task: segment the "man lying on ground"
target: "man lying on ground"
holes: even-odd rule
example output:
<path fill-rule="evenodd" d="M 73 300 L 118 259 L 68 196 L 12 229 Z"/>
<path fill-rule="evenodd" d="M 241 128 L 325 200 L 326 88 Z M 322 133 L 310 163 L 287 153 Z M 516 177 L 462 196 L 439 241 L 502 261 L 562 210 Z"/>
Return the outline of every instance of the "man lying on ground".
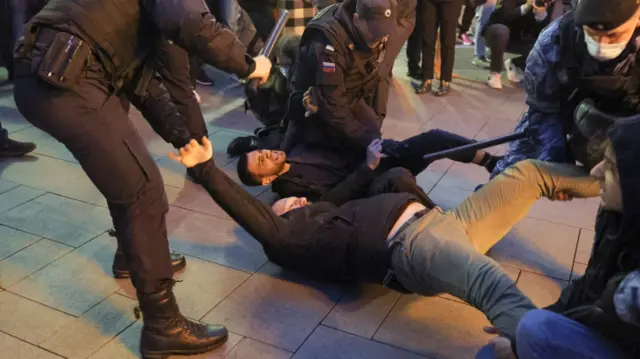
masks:
<path fill-rule="evenodd" d="M 519 318 L 535 307 L 497 263 L 484 254 L 526 214 L 530 206 L 541 196 L 555 198 L 561 191 L 572 197 L 588 197 L 598 195 L 600 188 L 597 180 L 572 165 L 524 161 L 509 169 L 484 186 L 451 211 L 445 211 L 438 207 L 428 209 L 411 194 L 401 193 L 382 194 L 352 202 L 342 196 L 353 188 L 364 187 L 373 176 L 362 176 L 367 170 L 372 174 L 380 162 L 382 146 L 378 139 L 368 147 L 369 159 L 356 173 L 327 193 L 316 204 L 297 198 L 281 199 L 271 208 L 248 193 L 215 166 L 210 142 L 203 137 L 204 148 L 194 140 L 179 151 L 179 155 L 170 154 L 171 158 L 194 170 L 200 184 L 207 190 L 218 205 L 261 244 L 269 260 L 285 268 L 301 271 L 324 280 L 355 281 L 381 283 L 396 290 L 430 296 L 440 293 L 449 293 L 469 303 L 484 313 L 497 329 L 513 337 Z"/>
<path fill-rule="evenodd" d="M 272 185 L 272 191 L 282 197 L 306 197 L 314 202 L 343 181 L 364 161 L 366 153 L 308 146 L 304 144 L 299 144 L 288 152 L 267 150 L 256 150 L 240 156 L 237 166 L 238 175 L 242 183 L 248 186 Z M 424 155 L 473 143 L 474 141 L 446 131 L 437 129 L 425 132 L 402 141 L 383 140 L 383 153 L 390 156 L 382 160 L 380 165 L 376 170 L 378 177 L 373 185 L 399 189 L 394 192 L 406 191 L 417 194 L 421 191 L 420 198 L 423 203 L 428 201 L 427 196 L 415 183 L 415 176 L 424 171 L 432 162 L 423 160 Z M 485 167 L 490 173 L 500 158 L 482 150 L 461 153 L 449 159 L 464 163 L 472 163 Z M 353 192 L 351 199 L 366 197 L 372 193 L 365 188 Z M 390 172 L 391 168 L 397 168 Z"/>

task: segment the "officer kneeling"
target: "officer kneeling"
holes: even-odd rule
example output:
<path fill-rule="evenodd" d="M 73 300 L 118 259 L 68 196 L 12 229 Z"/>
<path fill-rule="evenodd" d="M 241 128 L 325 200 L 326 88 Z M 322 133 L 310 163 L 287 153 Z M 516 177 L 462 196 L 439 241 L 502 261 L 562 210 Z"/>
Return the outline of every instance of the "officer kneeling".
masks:
<path fill-rule="evenodd" d="M 16 49 L 16 77 L 14 96 L 18 108 L 28 121 L 63 143 L 72 153 L 92 181 L 107 200 L 124 263 L 128 267 L 144 317 L 140 348 L 143 358 L 165 358 L 172 354 L 193 354 L 209 351 L 225 342 L 228 335 L 226 327 L 194 323 L 180 314 L 172 289 L 174 282 L 165 221 L 168 205 L 160 172 L 128 117 L 125 107 L 131 102 L 163 137 L 177 148 L 186 145 L 190 139 L 185 120 L 176 110 L 165 90 L 154 76 L 155 68 L 154 44 L 159 43 L 160 36 L 166 36 L 176 44 L 213 66 L 244 78 L 258 78 L 263 82 L 269 74 L 271 63 L 265 57 L 251 58 L 244 53 L 244 47 L 233 34 L 217 23 L 201 0 L 50 0 L 43 10 L 32 19 Z"/>

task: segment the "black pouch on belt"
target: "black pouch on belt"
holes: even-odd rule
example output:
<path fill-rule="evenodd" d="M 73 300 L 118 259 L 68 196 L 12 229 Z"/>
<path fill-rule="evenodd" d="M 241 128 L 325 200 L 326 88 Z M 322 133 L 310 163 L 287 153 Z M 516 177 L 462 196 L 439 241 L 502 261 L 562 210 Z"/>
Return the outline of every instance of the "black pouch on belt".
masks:
<path fill-rule="evenodd" d="M 56 87 L 63 89 L 69 89 L 77 82 L 86 64 L 91 51 L 91 47 L 81 39 L 71 34 L 63 32 L 59 32 L 55 36 L 40 65 L 38 72 L 39 77 L 48 83 Z"/>

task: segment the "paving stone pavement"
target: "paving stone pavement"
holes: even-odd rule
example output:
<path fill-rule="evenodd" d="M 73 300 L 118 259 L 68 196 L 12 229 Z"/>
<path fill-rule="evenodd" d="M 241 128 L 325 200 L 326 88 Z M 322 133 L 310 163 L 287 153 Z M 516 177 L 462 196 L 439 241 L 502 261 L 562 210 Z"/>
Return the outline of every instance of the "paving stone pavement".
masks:
<path fill-rule="evenodd" d="M 185 316 L 208 323 L 224 323 L 232 333 L 229 342 L 217 351 L 192 358 L 261 359 L 371 359 L 396 358 L 469 359 L 489 339 L 480 329 L 489 322 L 481 313 L 449 296 L 427 298 L 396 293 L 376 285 L 363 285 L 355 288 L 313 281 L 268 262 L 259 245 L 221 210 L 200 187 L 186 179 L 184 170 L 165 156 L 170 149 L 133 110 L 131 117 L 161 169 L 171 207 L 168 218 L 171 247 L 187 255 L 190 266 L 180 275 L 175 291 Z M 132 314 L 136 296 L 129 281 L 110 278 L 110 266 L 116 243 L 106 234 L 111 222 L 105 202 L 66 148 L 22 119 L 15 108 L 10 89 L 0 89 L 0 120 L 13 139 L 35 141 L 39 149 L 27 158 L 0 160 L 0 346 L 3 359 L 96 358 L 121 359 L 138 357 L 138 341 L 141 325 Z M 415 96 L 406 75 L 406 63 L 403 55 L 397 60 L 388 117 L 383 126 L 384 137 L 402 139 L 429 129 L 440 128 L 479 140 L 509 133 L 525 109 L 523 89 L 507 85 L 502 91 L 492 90 L 483 83 L 488 73 L 471 66 L 472 49 L 458 48 L 452 94 L 447 97 Z M 542 200 L 490 253 L 539 307 L 552 303 L 568 280 L 583 273 L 591 245 L 597 199 L 558 203 Z M 218 163 L 233 177 L 235 162 L 225 154 L 226 145 L 235 137 L 252 131 L 259 123 L 242 109 L 241 90 L 227 77 L 210 69 L 217 81 L 213 88 L 198 88 Z M 419 184 L 444 208 L 452 208 L 489 176 L 479 167 L 440 160 L 418 177 Z M 266 201 L 274 199 L 267 189 L 253 187 L 250 192 Z M 504 146 L 490 149 L 498 153 L 505 150 Z"/>

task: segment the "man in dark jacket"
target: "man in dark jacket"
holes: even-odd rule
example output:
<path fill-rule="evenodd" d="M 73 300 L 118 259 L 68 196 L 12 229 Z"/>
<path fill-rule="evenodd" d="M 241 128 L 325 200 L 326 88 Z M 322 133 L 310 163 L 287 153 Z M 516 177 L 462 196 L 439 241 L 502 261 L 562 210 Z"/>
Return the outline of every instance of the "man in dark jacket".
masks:
<path fill-rule="evenodd" d="M 321 197 L 334 187 L 343 181 L 355 170 L 365 157 L 355 153 L 343 150 L 333 150 L 300 144 L 288 152 L 264 150 L 253 151 L 240 157 L 237 166 L 238 175 L 243 184 L 250 186 L 267 185 L 271 184 L 272 191 L 284 198 L 292 196 L 305 197 L 313 201 Z M 443 130 L 431 130 L 402 141 L 383 140 L 384 152 L 391 158 L 385 158 L 377 172 L 380 176 L 371 187 L 386 186 L 401 191 L 418 194 L 422 202 L 428 202 L 427 195 L 415 184 L 415 177 L 429 166 L 430 162 L 423 159 L 424 155 L 473 143 L 474 141 Z M 452 160 L 464 163 L 472 163 L 483 166 L 490 172 L 500 158 L 481 150 L 467 152 L 452 156 Z M 355 190 L 352 198 L 368 197 L 371 193 L 366 187 Z"/>
<path fill-rule="evenodd" d="M 608 139 L 600 146 L 605 148 L 603 159 L 590 172 L 600 180 L 602 204 L 596 220 L 594 246 L 584 276 L 572 282 L 562 293 L 558 302 L 543 310 L 532 311 L 522 318 L 517 331 L 517 340 L 513 343 L 519 359 L 627 359 L 638 358 L 640 354 L 640 234 L 640 141 L 640 115 L 629 118 L 618 119 L 616 124 L 608 130 Z M 499 345 L 509 348 L 510 343 L 502 338 Z M 514 357 L 511 353 L 503 358 Z"/>
<path fill-rule="evenodd" d="M 492 177 L 518 161 L 528 158 L 535 158 L 546 161 L 574 163 L 578 161 L 590 167 L 595 165 L 581 154 L 585 149 L 578 136 L 574 136 L 573 114 L 577 106 L 586 99 L 592 99 L 599 110 L 618 116 L 632 116 L 640 111 L 640 71 L 639 60 L 640 42 L 639 3 L 635 0 L 580 0 L 574 9 L 549 25 L 540 35 L 527 60 L 525 79 L 528 109 L 516 127 L 516 131 L 529 130 L 531 137 L 512 142 L 503 160 L 499 162 Z"/>
<path fill-rule="evenodd" d="M 14 94 L 17 107 L 27 120 L 64 144 L 78 161 L 89 177 L 107 200 L 118 241 L 131 274 L 144 320 L 140 348 L 143 358 L 165 358 L 172 354 L 194 354 L 208 351 L 224 343 L 229 335 L 223 326 L 208 326 L 188 320 L 180 314 L 173 292 L 173 272 L 168 244 L 165 217 L 168 206 L 160 173 L 128 117 L 125 109 L 131 101 L 166 141 L 180 148 L 190 137 L 183 118 L 177 111 L 164 88 L 153 75 L 156 68 L 155 46 L 162 35 L 212 65 L 243 77 L 265 80 L 272 64 L 264 56 L 253 59 L 245 55 L 243 46 L 232 33 L 218 25 L 202 1 L 139 0 L 50 0 L 43 10 L 33 17 L 16 49 L 16 75 Z"/>
<path fill-rule="evenodd" d="M 354 188 L 366 187 L 375 176 L 374 172 L 381 161 L 381 140 L 375 140 L 369 147 L 367 159 L 351 176 L 314 204 L 303 198 L 286 198 L 275 203 L 272 208 L 249 194 L 227 176 L 213 162 L 211 145 L 205 137 L 203 146 L 194 141 L 180 150 L 180 155 L 170 154 L 171 158 L 193 168 L 199 182 L 219 205 L 261 244 L 269 260 L 283 267 L 300 271 L 321 279 L 352 282 L 356 281 L 380 283 L 397 290 L 429 296 L 444 293 L 452 294 L 482 311 L 496 328 L 513 336 L 519 318 L 534 307 L 498 264 L 484 254 L 522 218 L 534 202 L 542 196 L 554 198 L 561 192 L 574 197 L 596 196 L 600 189 L 597 181 L 576 166 L 525 161 L 509 169 L 466 199 L 456 209 L 446 212 L 439 208 L 426 207 L 414 196 L 404 193 L 382 193 L 365 199 L 350 201 L 350 194 Z"/>
<path fill-rule="evenodd" d="M 352 149 L 364 155 L 367 145 L 374 139 L 379 138 L 382 121 L 381 113 L 376 113 L 375 94 L 380 78 L 379 67 L 384 57 L 387 38 L 397 33 L 397 8 L 395 0 L 347 0 L 340 4 L 335 4 L 325 8 L 308 24 L 302 37 L 300 47 L 300 59 L 294 75 L 294 91 L 291 111 L 295 120 L 289 126 L 294 126 L 296 139 L 303 143 Z M 302 106 L 302 95 L 312 86 L 316 91 L 318 107 L 317 113 L 307 118 L 303 117 L 305 112 Z"/>

